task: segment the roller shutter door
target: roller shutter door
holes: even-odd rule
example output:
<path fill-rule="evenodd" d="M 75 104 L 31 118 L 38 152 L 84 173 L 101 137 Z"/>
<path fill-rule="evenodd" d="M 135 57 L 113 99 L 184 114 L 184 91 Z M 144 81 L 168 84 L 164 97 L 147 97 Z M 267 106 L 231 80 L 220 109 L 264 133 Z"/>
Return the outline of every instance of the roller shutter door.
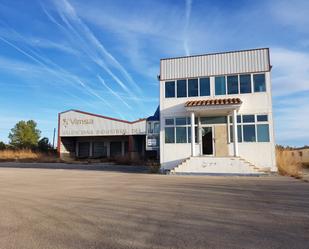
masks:
<path fill-rule="evenodd" d="M 78 156 L 81 158 L 85 158 L 89 157 L 89 155 L 90 143 L 88 142 L 81 142 L 79 143 L 78 144 Z"/>
<path fill-rule="evenodd" d="M 106 157 L 107 155 L 107 149 L 105 145 L 104 146 L 104 142 L 94 142 L 93 145 L 93 157 L 98 158 L 102 157 Z"/>
<path fill-rule="evenodd" d="M 122 143 L 120 142 L 111 142 L 110 145 L 110 155 L 111 157 L 120 156 L 122 151 Z"/>

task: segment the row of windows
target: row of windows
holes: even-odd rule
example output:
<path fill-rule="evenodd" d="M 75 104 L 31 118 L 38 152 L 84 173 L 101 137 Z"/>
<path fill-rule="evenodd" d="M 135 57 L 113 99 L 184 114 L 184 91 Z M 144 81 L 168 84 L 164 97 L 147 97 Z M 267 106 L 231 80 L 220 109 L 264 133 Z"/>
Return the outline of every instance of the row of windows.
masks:
<path fill-rule="evenodd" d="M 210 96 L 210 78 L 197 78 L 195 79 L 189 79 L 177 80 L 175 85 L 175 81 L 169 81 L 165 82 L 165 97 L 168 98 L 172 98 L 176 96 L 178 97 L 176 98 L 187 97 L 206 96 Z M 176 91 L 174 90 L 177 89 Z"/>
<path fill-rule="evenodd" d="M 270 140 L 269 132 L 268 115 L 238 115 L 237 118 L 237 124 L 238 122 L 237 128 L 238 142 L 269 142 Z M 230 125 L 230 142 L 233 142 L 233 127 L 234 126 Z M 232 123 L 232 117 L 230 117 L 230 123 Z"/>
<path fill-rule="evenodd" d="M 265 74 L 244 74 L 242 75 L 237 75 L 221 76 L 215 77 L 215 95 L 238 94 L 242 94 L 256 92 L 266 92 Z M 210 96 L 210 78 L 208 77 L 206 78 L 185 79 L 174 81 L 169 81 L 165 82 L 165 98 L 172 98 L 176 97 L 178 98 L 187 97 Z"/>
<path fill-rule="evenodd" d="M 238 142 L 270 142 L 269 133 L 268 115 L 237 115 Z M 190 117 L 177 117 L 175 118 L 169 118 L 165 119 L 165 143 L 191 143 L 191 122 Z M 214 117 L 200 117 L 200 123 L 203 125 L 208 124 L 223 124 L 227 123 L 227 116 L 216 116 Z M 195 140 L 197 144 L 199 137 L 197 123 L 198 125 L 198 117 L 195 120 Z M 230 142 L 233 142 L 233 126 L 229 125 Z M 229 123 L 232 124 L 232 118 L 233 117 L 229 116 Z"/>

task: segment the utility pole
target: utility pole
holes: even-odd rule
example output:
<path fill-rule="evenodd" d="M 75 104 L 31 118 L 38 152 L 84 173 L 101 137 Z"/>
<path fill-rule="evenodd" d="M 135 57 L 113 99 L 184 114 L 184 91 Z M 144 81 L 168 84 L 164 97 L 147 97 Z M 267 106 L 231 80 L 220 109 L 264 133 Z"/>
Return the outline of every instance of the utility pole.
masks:
<path fill-rule="evenodd" d="M 56 128 L 54 128 L 53 135 L 53 140 L 52 147 L 54 150 L 54 146 L 55 138 Z"/>

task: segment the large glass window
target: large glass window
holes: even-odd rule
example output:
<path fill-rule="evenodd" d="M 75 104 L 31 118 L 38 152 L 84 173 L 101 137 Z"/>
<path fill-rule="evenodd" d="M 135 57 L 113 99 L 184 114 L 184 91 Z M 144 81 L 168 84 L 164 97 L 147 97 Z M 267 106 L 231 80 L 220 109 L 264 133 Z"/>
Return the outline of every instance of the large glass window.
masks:
<path fill-rule="evenodd" d="M 165 143 L 174 143 L 175 141 L 174 127 L 166 127 L 165 130 Z"/>
<path fill-rule="evenodd" d="M 269 125 L 267 124 L 258 124 L 257 127 L 257 141 L 260 142 L 269 142 Z"/>
<path fill-rule="evenodd" d="M 265 74 L 254 74 L 253 76 L 254 88 L 254 92 L 264 92 L 266 91 Z"/>
<path fill-rule="evenodd" d="M 165 96 L 166 98 L 170 98 L 175 97 L 175 81 L 167 81 L 169 82 L 165 82 Z"/>
<path fill-rule="evenodd" d="M 200 117 L 201 124 L 222 124 L 227 123 L 227 119 L 226 116 L 215 116 L 213 117 Z"/>
<path fill-rule="evenodd" d="M 255 125 L 253 124 L 251 125 L 243 125 L 243 140 L 246 142 L 254 142 L 256 141 L 255 132 Z"/>
<path fill-rule="evenodd" d="M 225 95 L 226 93 L 226 87 L 225 80 L 225 76 L 221 76 L 219 77 L 215 77 L 215 95 Z"/>
<path fill-rule="evenodd" d="M 240 93 L 251 93 L 251 75 L 249 74 L 245 75 L 240 75 Z"/>
<path fill-rule="evenodd" d="M 237 75 L 235 76 L 227 76 L 227 84 L 228 94 L 237 94 L 239 93 L 238 88 L 238 77 Z"/>
<path fill-rule="evenodd" d="M 198 96 L 198 79 L 189 79 L 188 82 L 188 96 L 191 97 Z"/>
<path fill-rule="evenodd" d="M 186 80 L 177 80 L 177 95 L 178 99 L 180 97 L 187 97 L 187 93 Z"/>
<path fill-rule="evenodd" d="M 210 78 L 200 78 L 200 96 L 210 96 Z"/>
<path fill-rule="evenodd" d="M 186 143 L 187 141 L 187 128 L 185 127 L 176 127 L 176 143 Z"/>

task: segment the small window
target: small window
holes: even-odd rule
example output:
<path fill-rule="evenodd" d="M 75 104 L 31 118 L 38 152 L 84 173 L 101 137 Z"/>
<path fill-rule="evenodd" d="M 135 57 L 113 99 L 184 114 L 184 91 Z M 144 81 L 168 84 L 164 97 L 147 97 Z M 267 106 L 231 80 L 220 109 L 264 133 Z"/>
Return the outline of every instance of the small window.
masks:
<path fill-rule="evenodd" d="M 198 79 L 189 79 L 188 82 L 188 96 L 191 97 L 198 96 Z"/>
<path fill-rule="evenodd" d="M 166 127 L 165 130 L 165 143 L 174 143 L 175 141 L 174 127 Z"/>
<path fill-rule="evenodd" d="M 249 93 L 253 92 L 251 90 L 251 75 L 249 74 L 247 75 L 240 75 L 240 93 Z"/>
<path fill-rule="evenodd" d="M 238 142 L 242 142 L 242 132 L 241 125 L 237 125 L 237 132 L 238 138 Z M 230 129 L 230 141 L 233 142 L 234 142 L 233 135 L 233 127 L 231 124 Z"/>
<path fill-rule="evenodd" d="M 255 122 L 255 118 L 254 115 L 244 115 L 242 116 L 243 120 L 243 123 L 254 123 Z"/>
<path fill-rule="evenodd" d="M 268 120 L 268 115 L 257 115 L 257 121 L 260 122 L 267 122 Z"/>
<path fill-rule="evenodd" d="M 269 125 L 267 124 L 258 124 L 257 127 L 257 138 L 258 142 L 269 142 Z"/>
<path fill-rule="evenodd" d="M 187 97 L 187 91 L 186 84 L 186 80 L 177 80 L 177 96 L 178 98 L 183 97 Z"/>
<path fill-rule="evenodd" d="M 169 119 L 165 119 L 165 125 L 174 125 L 174 119 L 172 118 L 167 118 Z"/>
<path fill-rule="evenodd" d="M 215 95 L 225 95 L 226 93 L 225 77 L 223 76 L 219 77 L 215 77 Z"/>
<path fill-rule="evenodd" d="M 254 142 L 256 141 L 255 132 L 255 125 L 243 125 L 243 138 L 244 142 Z"/>
<path fill-rule="evenodd" d="M 160 133 L 160 124 L 158 123 L 154 123 L 154 133 Z"/>
<path fill-rule="evenodd" d="M 176 143 L 186 143 L 187 141 L 187 136 L 186 131 L 187 133 L 187 128 L 185 127 L 176 127 Z"/>
<path fill-rule="evenodd" d="M 166 98 L 170 98 L 175 97 L 175 82 L 173 81 L 167 81 L 169 82 L 165 82 L 165 96 Z"/>
<path fill-rule="evenodd" d="M 265 92 L 266 90 L 265 78 L 265 74 L 255 74 L 254 76 L 253 74 L 254 88 L 254 92 Z"/>
<path fill-rule="evenodd" d="M 210 78 L 200 78 L 200 96 L 210 96 Z"/>
<path fill-rule="evenodd" d="M 176 118 L 176 125 L 186 125 L 186 117 L 182 117 L 180 118 Z"/>
<path fill-rule="evenodd" d="M 239 93 L 238 88 L 238 77 L 237 75 L 235 76 L 227 76 L 227 84 L 228 94 L 237 94 Z"/>

